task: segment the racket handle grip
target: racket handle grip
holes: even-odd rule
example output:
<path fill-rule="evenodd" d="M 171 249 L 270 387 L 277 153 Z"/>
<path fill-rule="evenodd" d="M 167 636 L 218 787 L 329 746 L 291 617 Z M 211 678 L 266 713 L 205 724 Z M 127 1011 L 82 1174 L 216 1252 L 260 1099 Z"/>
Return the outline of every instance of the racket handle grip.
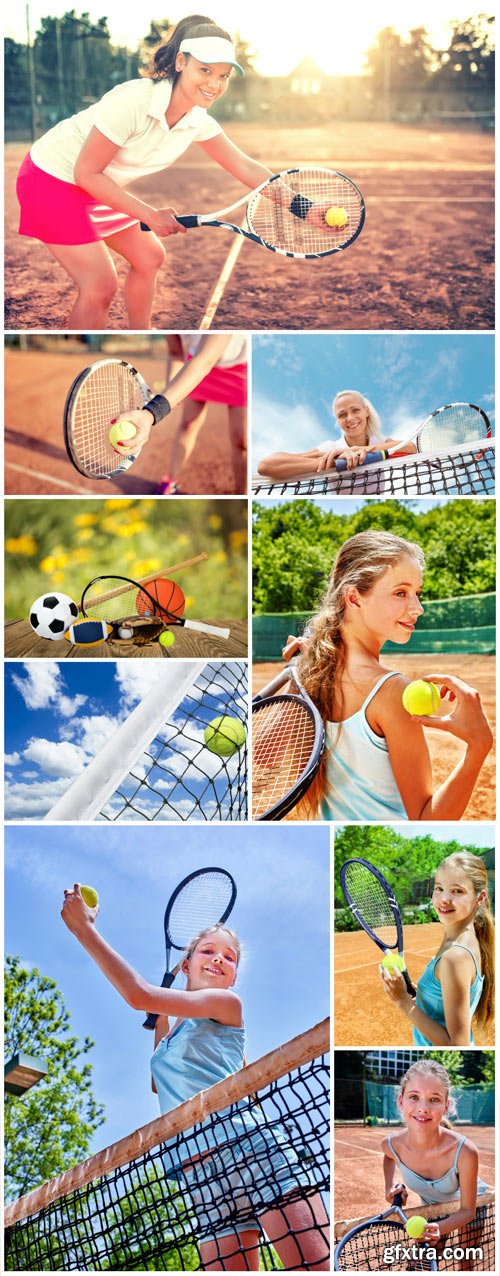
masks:
<path fill-rule="evenodd" d="M 197 215 L 186 215 L 182 216 L 177 216 L 176 219 L 181 225 L 188 229 L 197 227 L 200 223 Z M 140 224 L 141 231 L 147 232 L 152 229 L 145 223 L 141 221 Z"/>
<path fill-rule="evenodd" d="M 416 989 L 411 981 L 407 970 L 404 968 L 402 972 L 405 983 L 407 990 L 414 999 L 416 996 Z"/>
<path fill-rule="evenodd" d="M 370 453 L 366 456 L 364 461 L 360 463 L 360 467 L 382 461 L 387 459 L 389 455 L 388 451 L 382 450 Z M 335 467 L 338 472 L 344 472 L 348 467 L 346 458 L 341 458 L 335 462 Z"/>
<path fill-rule="evenodd" d="M 141 231 L 146 232 L 150 232 L 151 228 L 145 223 L 141 221 L 140 223 L 140 227 Z"/>
<path fill-rule="evenodd" d="M 177 973 L 178 967 L 176 966 L 174 970 L 165 974 L 162 980 L 161 987 L 168 988 L 172 986 Z M 151 1030 L 155 1028 L 158 1017 L 158 1014 L 154 1013 L 149 1013 L 146 1019 L 143 1023 L 143 1027 Z"/>
<path fill-rule="evenodd" d="M 225 640 L 229 639 L 230 633 L 230 629 L 221 627 L 214 627 L 201 622 L 185 620 L 184 627 L 208 634 Z"/>

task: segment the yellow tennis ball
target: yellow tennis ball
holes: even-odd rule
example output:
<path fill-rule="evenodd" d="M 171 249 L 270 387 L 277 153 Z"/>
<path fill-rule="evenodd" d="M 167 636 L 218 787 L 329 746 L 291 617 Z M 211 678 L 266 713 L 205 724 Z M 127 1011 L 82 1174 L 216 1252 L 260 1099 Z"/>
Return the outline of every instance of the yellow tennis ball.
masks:
<path fill-rule="evenodd" d="M 419 1239 L 423 1234 L 426 1227 L 426 1218 L 416 1215 L 408 1219 L 406 1223 L 406 1232 L 409 1237 L 413 1239 Z"/>
<path fill-rule="evenodd" d="M 119 442 L 128 441 L 135 437 L 137 430 L 134 424 L 128 421 L 122 421 L 114 424 L 111 428 L 108 436 L 111 446 L 116 449 L 116 444 Z"/>
<path fill-rule="evenodd" d="M 84 901 L 89 908 L 95 908 L 99 901 L 98 893 L 93 887 L 86 885 L 81 885 L 81 894 Z"/>
<path fill-rule="evenodd" d="M 328 208 L 325 214 L 325 218 L 326 224 L 330 227 L 343 228 L 348 221 L 348 214 L 345 209 L 337 206 L 333 206 Z"/>
<path fill-rule="evenodd" d="M 242 747 L 246 739 L 246 734 L 243 726 L 238 719 L 227 716 L 221 716 L 212 720 L 205 730 L 204 737 L 207 748 L 219 756 L 228 757 Z"/>
<path fill-rule="evenodd" d="M 404 970 L 404 961 L 401 955 L 396 953 L 391 953 L 384 956 L 381 963 L 382 967 L 389 970 Z"/>
<path fill-rule="evenodd" d="M 165 630 L 160 634 L 159 639 L 159 643 L 164 647 L 168 647 L 174 644 L 175 639 L 173 634 L 170 630 Z"/>
<path fill-rule="evenodd" d="M 431 716 L 435 714 L 440 704 L 440 695 L 437 686 L 433 683 L 422 680 L 417 680 L 410 683 L 404 690 L 402 698 L 403 706 L 410 715 L 424 715 Z"/>

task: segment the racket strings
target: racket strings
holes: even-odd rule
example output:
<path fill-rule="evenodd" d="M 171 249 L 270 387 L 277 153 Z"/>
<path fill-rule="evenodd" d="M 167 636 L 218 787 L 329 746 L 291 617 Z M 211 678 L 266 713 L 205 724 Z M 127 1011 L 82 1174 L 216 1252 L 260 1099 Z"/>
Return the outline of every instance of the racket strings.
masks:
<path fill-rule="evenodd" d="M 345 883 L 351 899 L 354 905 L 374 934 L 388 947 L 397 947 L 397 931 L 394 915 L 386 892 L 375 876 L 361 864 L 348 864 L 345 873 Z"/>
<path fill-rule="evenodd" d="M 422 452 L 437 450 L 443 450 L 481 440 L 489 436 L 490 427 L 482 412 L 473 406 L 465 403 L 456 403 L 442 408 L 431 418 L 424 425 L 417 440 L 418 449 Z"/>
<path fill-rule="evenodd" d="M 207 871 L 186 884 L 179 893 L 173 904 L 168 918 L 167 933 L 169 941 L 173 947 L 184 950 L 202 930 L 219 922 L 230 905 L 233 892 L 232 882 L 228 875 L 219 871 Z"/>
<path fill-rule="evenodd" d="M 252 724 L 252 774 L 253 814 L 255 819 L 266 812 L 291 790 L 306 769 L 315 745 L 316 731 L 314 719 L 303 702 L 284 701 L 277 698 L 276 704 L 270 703 L 254 710 Z"/>
<path fill-rule="evenodd" d="M 103 619 L 111 623 L 137 616 L 146 618 L 154 616 L 161 616 L 163 609 L 148 592 L 133 584 L 123 584 L 121 589 L 119 578 L 102 578 L 86 591 L 83 600 L 85 614 L 99 619 Z"/>
<path fill-rule="evenodd" d="M 247 218 L 250 229 L 272 248 L 301 255 L 322 255 L 344 246 L 356 233 L 362 217 L 363 207 L 362 198 L 354 185 L 341 175 L 322 169 L 304 169 L 297 173 L 282 174 L 249 201 Z M 342 227 L 328 227 L 324 215 L 327 209 L 333 207 L 343 209 L 347 215 L 347 223 Z M 316 205 L 306 217 L 293 213 L 289 208 L 296 195 L 302 198 L 303 206 Z M 295 207 L 301 208 L 300 198 Z"/>
<path fill-rule="evenodd" d="M 79 464 L 89 477 L 104 478 L 128 468 L 132 463 L 131 459 L 119 455 L 110 444 L 108 435 L 113 421 L 128 411 L 141 409 L 148 398 L 145 385 L 131 366 L 119 361 L 109 361 L 102 365 L 94 365 L 76 393 L 68 415 L 68 427 L 72 447 Z"/>
<path fill-rule="evenodd" d="M 368 1271 L 409 1271 L 414 1272 L 434 1270 L 434 1266 L 429 1257 L 427 1247 L 419 1245 L 408 1237 L 403 1226 L 387 1220 L 370 1225 L 348 1239 L 337 1255 L 336 1269 L 355 1272 Z M 414 1257 L 405 1256 L 409 1250 Z M 394 1257 L 389 1258 L 389 1250 Z M 398 1251 L 402 1257 L 396 1258 Z"/>

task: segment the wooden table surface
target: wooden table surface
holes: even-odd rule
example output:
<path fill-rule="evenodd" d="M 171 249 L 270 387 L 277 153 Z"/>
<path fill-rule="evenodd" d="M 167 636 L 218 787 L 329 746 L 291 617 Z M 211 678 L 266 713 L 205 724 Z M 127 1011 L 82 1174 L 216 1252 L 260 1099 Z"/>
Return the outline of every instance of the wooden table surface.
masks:
<path fill-rule="evenodd" d="M 206 618 L 206 623 L 231 629 L 229 639 L 220 641 L 212 636 L 178 626 L 173 627 L 174 643 L 166 649 L 157 642 L 142 646 L 136 645 L 130 640 L 118 640 L 102 642 L 94 646 L 77 646 L 64 638 L 60 640 L 48 640 L 38 637 L 33 630 L 28 620 L 9 621 L 5 627 L 5 645 L 4 654 L 6 658 L 84 659 L 101 658 L 113 659 L 124 658 L 193 658 L 204 657 L 215 659 L 245 658 L 248 654 L 248 621 Z"/>

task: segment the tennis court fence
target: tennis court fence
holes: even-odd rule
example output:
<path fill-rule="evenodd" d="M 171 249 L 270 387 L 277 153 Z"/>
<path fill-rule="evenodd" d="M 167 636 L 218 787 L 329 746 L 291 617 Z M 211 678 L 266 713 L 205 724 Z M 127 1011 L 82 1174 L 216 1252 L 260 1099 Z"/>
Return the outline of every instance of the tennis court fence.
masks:
<path fill-rule="evenodd" d="M 318 1193 L 329 1193 L 329 1019 L 324 1021 L 243 1069 L 5 1207 L 5 1270 L 98 1270 L 200 1270 L 200 1245 L 212 1240 L 215 1267 L 241 1255 L 240 1267 L 247 1267 L 238 1229 L 252 1229 L 257 1237 L 246 1249 L 247 1256 L 258 1244 L 260 1262 L 269 1270 L 282 1265 L 285 1271 L 307 1266 L 307 1255 L 315 1245 L 326 1246 L 319 1216 Z M 264 1230 L 253 1221 L 273 1210 L 272 1248 Z M 221 1160 L 231 1185 L 224 1191 L 221 1182 Z M 300 1224 L 292 1224 L 293 1204 L 299 1203 Z M 289 1262 L 275 1258 L 284 1248 L 292 1256 Z"/>
<path fill-rule="evenodd" d="M 495 439 L 489 438 L 465 447 L 461 445 L 442 452 L 389 458 L 385 461 L 339 473 L 334 469 L 315 476 L 300 475 L 288 480 L 275 480 L 257 475 L 252 480 L 252 492 L 255 497 L 272 496 L 334 496 L 338 495 L 367 496 L 477 496 L 495 495 Z"/>

